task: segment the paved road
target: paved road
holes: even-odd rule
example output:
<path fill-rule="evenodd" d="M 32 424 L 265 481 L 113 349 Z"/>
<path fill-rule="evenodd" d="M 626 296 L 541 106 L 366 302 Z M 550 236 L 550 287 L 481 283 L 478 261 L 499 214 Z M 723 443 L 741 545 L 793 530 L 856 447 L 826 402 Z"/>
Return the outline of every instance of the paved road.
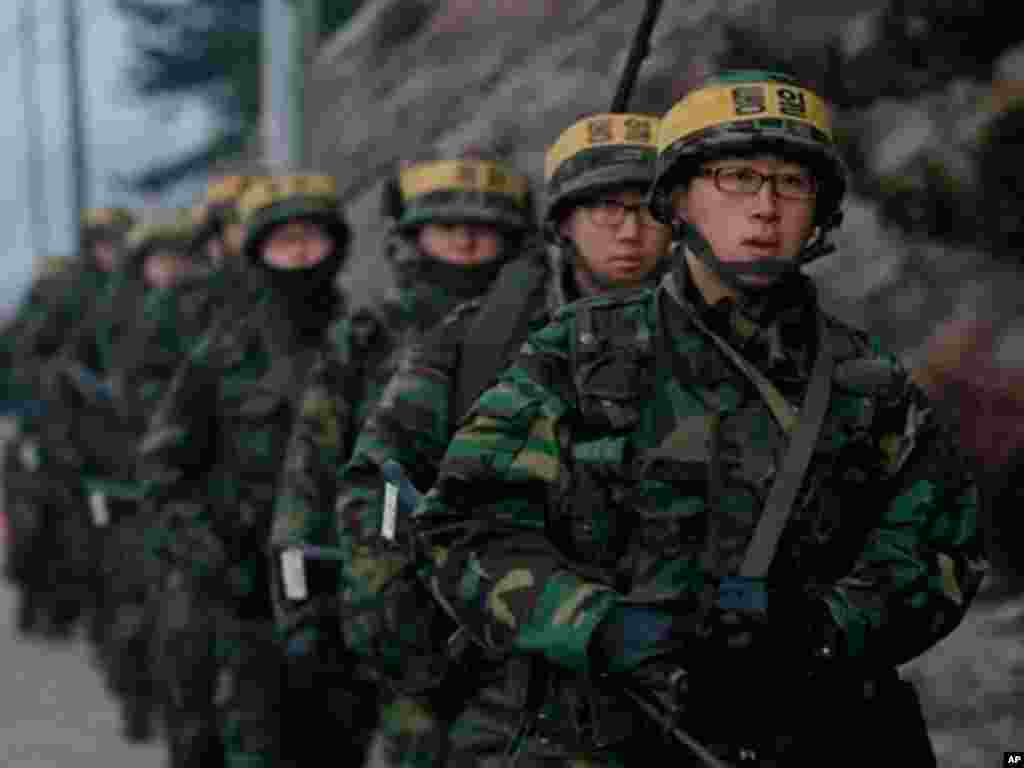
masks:
<path fill-rule="evenodd" d="M 162 768 L 164 752 L 159 745 L 129 745 L 120 739 L 117 705 L 105 691 L 95 670 L 90 666 L 84 644 L 80 641 L 64 645 L 22 640 L 16 636 L 12 624 L 14 595 L 4 583 L 0 588 L 0 765 L 4 768 Z"/>

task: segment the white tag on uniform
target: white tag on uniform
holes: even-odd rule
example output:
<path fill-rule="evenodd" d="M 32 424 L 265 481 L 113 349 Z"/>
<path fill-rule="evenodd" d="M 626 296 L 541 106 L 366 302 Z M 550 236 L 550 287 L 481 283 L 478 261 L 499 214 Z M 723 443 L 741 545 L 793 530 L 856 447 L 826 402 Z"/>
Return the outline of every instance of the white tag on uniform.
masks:
<path fill-rule="evenodd" d="M 280 553 L 283 585 L 285 597 L 290 600 L 304 600 L 308 598 L 308 590 L 304 568 L 304 556 L 301 550 L 296 548 L 288 548 Z"/>
<path fill-rule="evenodd" d="M 394 541 L 396 533 L 397 514 L 398 502 L 398 487 L 392 483 L 385 483 L 385 498 L 381 528 L 381 535 L 389 541 Z"/>
<path fill-rule="evenodd" d="M 101 492 L 95 491 L 90 493 L 89 498 L 89 505 L 93 522 L 98 527 L 106 527 L 110 521 L 110 515 L 106 495 Z"/>
<path fill-rule="evenodd" d="M 33 440 L 29 439 L 25 439 L 21 444 L 19 455 L 22 465 L 28 472 L 34 472 L 38 470 L 41 464 L 41 459 L 38 444 Z"/>

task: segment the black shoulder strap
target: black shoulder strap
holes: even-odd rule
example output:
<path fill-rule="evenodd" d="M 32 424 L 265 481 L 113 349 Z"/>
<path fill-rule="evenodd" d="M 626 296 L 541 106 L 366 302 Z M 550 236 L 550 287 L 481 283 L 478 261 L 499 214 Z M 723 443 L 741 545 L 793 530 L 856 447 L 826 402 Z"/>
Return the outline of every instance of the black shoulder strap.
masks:
<path fill-rule="evenodd" d="M 718 347 L 753 383 L 779 422 L 781 428 L 790 435 L 788 448 L 739 571 L 741 577 L 755 579 L 764 577 L 772 562 L 780 536 L 791 513 L 824 421 L 830 396 L 834 364 L 833 341 L 822 311 L 816 310 L 818 348 L 803 406 L 796 412 L 768 379 L 722 338 L 709 329 L 694 312 L 688 313 L 693 324 L 712 340 Z M 677 284 L 673 280 L 670 289 L 683 306 Z"/>
<path fill-rule="evenodd" d="M 778 475 L 771 489 L 762 514 L 740 568 L 739 575 L 748 578 L 763 578 L 767 572 L 774 556 L 779 538 L 791 512 L 818 438 L 828 405 L 834 364 L 829 333 L 820 310 L 818 316 L 818 349 L 807 392 L 796 426 L 790 437 L 790 443 Z"/>
<path fill-rule="evenodd" d="M 453 400 L 456 422 L 460 421 L 502 368 L 513 350 L 526 338 L 530 320 L 546 299 L 549 271 L 543 262 L 532 254 L 517 259 L 504 266 L 487 294 L 477 315 L 470 325 L 461 349 Z"/>
<path fill-rule="evenodd" d="M 791 512 L 814 450 L 823 422 L 830 396 L 834 360 L 831 348 L 832 344 L 823 315 L 818 311 L 818 349 L 804 403 L 798 414 L 793 412 L 791 427 L 784 420 L 784 407 L 791 408 L 772 383 L 750 364 L 723 339 L 694 318 L 697 324 L 755 385 L 789 437 L 788 448 L 739 571 L 739 575 L 746 578 L 763 578 L 771 565 L 779 539 Z"/>

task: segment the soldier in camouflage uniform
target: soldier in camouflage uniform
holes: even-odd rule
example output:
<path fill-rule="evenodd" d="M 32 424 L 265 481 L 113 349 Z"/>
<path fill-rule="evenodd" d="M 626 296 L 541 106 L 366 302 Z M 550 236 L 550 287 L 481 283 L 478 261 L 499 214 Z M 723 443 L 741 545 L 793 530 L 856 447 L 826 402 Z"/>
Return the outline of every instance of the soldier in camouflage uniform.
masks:
<path fill-rule="evenodd" d="M 173 569 L 168 577 L 185 598 L 204 600 L 215 638 L 216 678 L 210 678 L 209 649 L 198 632 L 188 647 L 164 647 L 161 652 L 175 654 L 179 682 L 173 750 L 185 753 L 177 764 L 195 764 L 211 756 L 187 754 L 189 748 L 209 745 L 206 729 L 216 720 L 221 728 L 224 764 L 231 768 L 281 765 L 281 687 L 284 658 L 275 639 L 266 548 L 285 447 L 307 368 L 324 342 L 326 332 L 345 310 L 335 279 L 348 254 L 349 230 L 340 212 L 333 178 L 320 175 L 292 175 L 261 180 L 245 191 L 239 203 L 246 230 L 243 252 L 246 265 L 263 282 L 259 298 L 242 318 L 225 317 L 198 342 L 176 374 L 140 446 L 140 475 L 146 497 L 163 511 L 163 530 L 170 532 L 164 548 Z M 216 718 L 204 704 L 213 694 L 216 679 Z"/>
<path fill-rule="evenodd" d="M 133 742 L 151 739 L 155 689 L 150 653 L 153 624 L 147 601 L 154 577 L 144 546 L 149 520 L 139 513 L 139 489 L 134 477 L 136 449 L 151 411 L 185 353 L 177 343 L 185 329 L 179 321 L 176 287 L 199 274 L 189 250 L 192 234 L 191 216 L 185 209 L 155 209 L 145 212 L 127 237 L 128 252 L 110 301 L 95 308 L 88 321 L 61 355 L 66 407 L 72 427 L 69 437 L 81 459 L 80 472 L 93 530 L 93 573 L 90 641 L 109 688 L 121 701 L 124 738 Z"/>
<path fill-rule="evenodd" d="M 81 254 L 73 266 L 57 279 L 64 285 L 55 287 L 55 302 L 46 304 L 45 311 L 34 311 L 23 329 L 19 371 L 27 377 L 26 388 L 40 396 L 42 410 L 23 419 L 17 451 L 22 469 L 31 475 L 23 478 L 35 491 L 24 502 L 37 513 L 37 535 L 32 537 L 30 600 L 48 620 L 47 632 L 54 638 L 67 638 L 91 602 L 89 591 L 89 528 L 78 474 L 81 462 L 69 439 L 71 416 L 62 406 L 54 374 L 59 352 L 85 323 L 92 308 L 108 300 L 122 255 L 124 237 L 133 222 L 133 215 L 123 208 L 101 208 L 84 211 L 80 228 Z"/>
<path fill-rule="evenodd" d="M 506 361 L 500 357 L 489 359 L 487 345 L 516 350 L 528 331 L 513 313 L 524 311 L 535 326 L 570 301 L 616 289 L 627 289 L 654 280 L 667 255 L 671 231 L 648 215 L 644 199 L 655 172 L 657 118 L 633 114 L 603 114 L 586 117 L 565 130 L 548 152 L 545 167 L 547 207 L 543 223 L 553 267 L 544 277 L 533 305 L 514 306 L 501 292 L 508 289 L 502 282 L 481 299 L 461 305 L 422 341 L 409 348 L 358 438 L 353 456 L 343 474 L 336 521 L 346 557 L 343 604 L 354 616 L 346 622 L 346 634 L 355 654 L 380 670 L 398 692 L 423 691 L 420 695 L 400 696 L 387 704 L 373 753 L 374 765 L 430 765 L 443 763 L 443 723 L 460 707 L 458 681 L 444 681 L 435 663 L 446 655 L 434 638 L 449 622 L 430 614 L 431 597 L 408 572 L 403 556 L 380 537 L 384 490 L 381 467 L 389 458 L 406 467 L 422 488 L 432 485 L 441 457 L 459 422 L 465 363 L 494 370 L 473 372 L 484 383 L 496 376 Z M 502 325 L 522 329 L 508 339 L 499 338 Z M 486 325 L 492 313 L 499 325 Z"/>
<path fill-rule="evenodd" d="M 306 545 L 335 546 L 333 506 L 337 493 L 337 476 L 349 455 L 359 426 L 398 362 L 399 352 L 437 322 L 459 302 L 482 294 L 502 267 L 519 254 L 523 240 L 532 230 L 528 180 L 503 163 L 470 156 L 454 160 L 427 161 L 406 166 L 385 192 L 385 211 L 395 222 L 386 248 L 398 278 L 399 300 L 359 311 L 335 329 L 307 384 L 300 417 L 292 436 L 276 511 L 272 545 L 275 552 Z M 309 562 L 310 588 L 278 593 L 279 632 L 289 651 L 289 687 L 301 701 L 288 710 L 301 712 L 297 722 L 285 724 L 298 756 L 312 759 L 322 749 L 337 750 L 335 734 L 341 726 L 348 730 L 353 761 L 361 758 L 377 712 L 366 700 L 375 695 L 374 675 L 361 675 L 358 683 L 346 669 L 335 602 L 337 578 L 334 563 Z M 308 716 L 311 710 L 324 712 L 323 720 Z M 279 572 L 278 584 L 287 586 L 286 574 Z"/>
<path fill-rule="evenodd" d="M 254 280 L 252 270 L 246 269 L 241 255 L 244 233 L 238 202 L 244 192 L 263 177 L 247 175 L 230 175 L 215 178 L 209 182 L 204 200 L 193 208 L 193 220 L 196 230 L 192 250 L 201 251 L 211 266 L 209 278 L 204 288 L 208 295 L 211 313 L 221 312 L 241 314 L 259 290 L 259 280 Z"/>
<path fill-rule="evenodd" d="M 624 765 L 653 760 L 676 765 L 811 765 L 825 753 L 833 765 L 865 765 L 880 745 L 888 763 L 936 764 L 914 690 L 898 678 L 896 667 L 930 648 L 961 622 L 985 570 L 976 523 L 976 487 L 954 442 L 895 358 L 879 353 L 877 341 L 824 315 L 800 265 L 824 251 L 845 191 L 845 175 L 833 141 L 827 108 L 815 93 L 775 73 L 726 72 L 697 87 L 662 119 L 651 209 L 685 248 L 657 288 L 575 302 L 529 338 L 515 363 L 477 401 L 444 455 L 436 485 L 415 510 L 413 538 L 432 588 L 463 630 L 481 647 L 505 660 L 451 730 L 452 765 L 491 764 L 510 754 L 522 765 Z"/>
<path fill-rule="evenodd" d="M 148 523 L 146 549 L 155 578 L 150 597 L 155 624 L 153 658 L 165 738 L 172 768 L 212 768 L 223 763 L 223 748 L 214 713 L 212 686 L 216 670 L 214 626 L 211 616 L 219 601 L 207 591 L 199 590 L 182 569 L 179 548 L 188 544 L 176 539 L 177 523 L 173 505 L 163 507 L 147 499 L 142 504 Z M 246 268 L 241 252 L 244 232 L 237 200 L 258 178 L 250 176 L 228 176 L 211 179 L 204 199 L 192 209 L 195 232 L 189 251 L 211 267 L 205 278 L 185 283 L 172 290 L 168 303 L 168 321 L 161 323 L 150 347 L 160 357 L 180 363 L 205 332 L 218 322 L 231 323 L 241 320 L 249 303 L 258 300 L 257 271 Z"/>
<path fill-rule="evenodd" d="M 42 627 L 37 596 L 46 585 L 31 577 L 42 572 L 35 547 L 44 531 L 36 471 L 38 467 L 38 440 L 34 433 L 43 403 L 39 398 L 39 376 L 42 362 L 56 352 L 62 339 L 42 333 L 50 317 L 58 311 L 59 303 L 69 288 L 66 277 L 71 270 L 70 259 L 52 256 L 37 262 L 37 275 L 13 317 L 0 335 L 0 373 L 3 387 L 0 397 L 2 414 L 14 422 L 14 433 L 5 446 L 4 465 L 4 506 L 8 527 L 5 543 L 4 576 L 17 590 L 15 626 L 20 633 L 31 634 Z"/>

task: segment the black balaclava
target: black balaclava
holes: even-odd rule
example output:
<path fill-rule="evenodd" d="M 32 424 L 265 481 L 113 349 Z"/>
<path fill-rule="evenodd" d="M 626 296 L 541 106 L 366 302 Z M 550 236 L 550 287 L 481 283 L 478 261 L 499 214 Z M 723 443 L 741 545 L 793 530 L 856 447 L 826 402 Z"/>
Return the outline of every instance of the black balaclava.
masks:
<path fill-rule="evenodd" d="M 271 267 L 261 260 L 257 265 L 258 281 L 266 292 L 272 337 L 289 346 L 293 344 L 306 345 L 318 342 L 329 324 L 335 320 L 343 301 L 342 295 L 337 285 L 337 277 L 347 255 L 347 244 L 339 245 L 335 238 L 335 245 L 320 263 L 303 269 L 282 269 Z"/>

